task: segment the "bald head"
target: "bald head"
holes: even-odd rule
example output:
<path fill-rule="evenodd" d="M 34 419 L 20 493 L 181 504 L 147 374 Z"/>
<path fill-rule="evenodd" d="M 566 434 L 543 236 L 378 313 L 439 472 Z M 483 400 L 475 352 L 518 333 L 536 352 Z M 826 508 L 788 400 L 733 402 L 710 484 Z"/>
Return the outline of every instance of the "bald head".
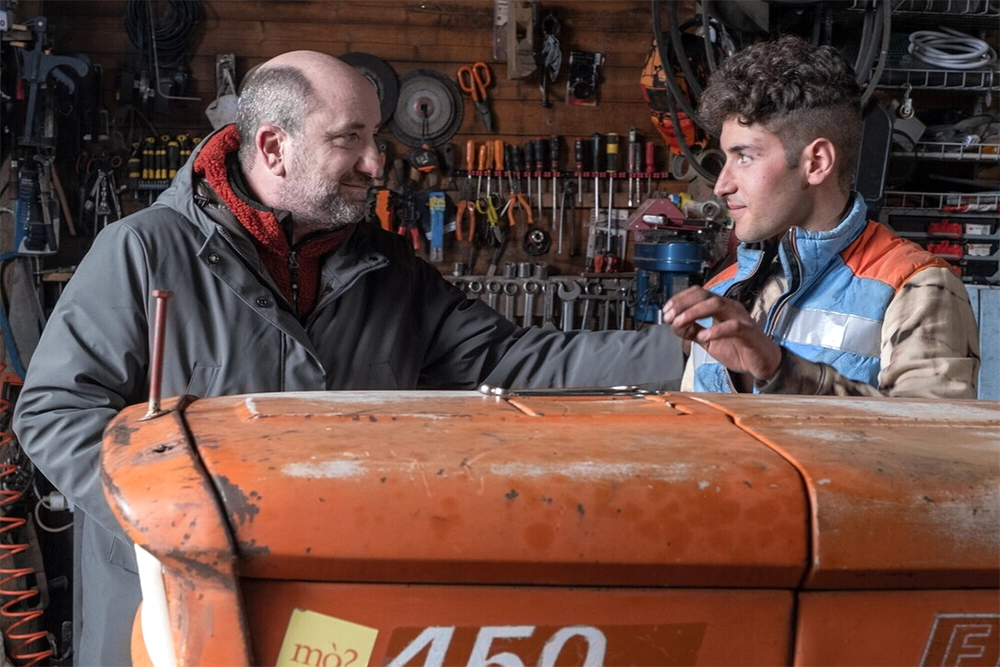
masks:
<path fill-rule="evenodd" d="M 239 151 L 240 166 L 251 196 L 260 204 L 290 212 L 294 219 L 293 241 L 313 231 L 339 228 L 363 218 L 370 184 L 381 169 L 376 138 L 380 121 L 379 97 L 371 82 L 351 66 L 329 55 L 310 51 L 296 51 L 283 54 L 262 64 L 247 80 L 239 98 L 237 124 L 241 143 Z"/>
<path fill-rule="evenodd" d="M 335 57 L 318 52 L 301 50 L 283 53 L 257 66 L 245 81 L 239 97 L 236 120 L 241 142 L 239 157 L 244 169 L 252 166 L 256 150 L 254 138 L 258 128 L 265 123 L 271 123 L 294 135 L 301 131 L 304 119 L 322 103 L 327 103 L 342 93 L 346 97 L 373 92 L 372 84 L 351 66 Z"/>

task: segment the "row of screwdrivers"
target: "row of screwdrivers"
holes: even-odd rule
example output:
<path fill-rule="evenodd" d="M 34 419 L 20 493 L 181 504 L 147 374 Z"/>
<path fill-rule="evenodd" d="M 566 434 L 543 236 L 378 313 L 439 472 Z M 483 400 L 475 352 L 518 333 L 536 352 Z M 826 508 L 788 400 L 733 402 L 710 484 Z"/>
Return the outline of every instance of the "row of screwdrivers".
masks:
<path fill-rule="evenodd" d="M 573 177 L 578 179 L 577 196 L 581 202 L 584 189 L 584 179 L 594 179 L 593 193 L 600 195 L 599 179 L 628 179 L 628 206 L 637 205 L 642 197 L 642 180 L 646 179 L 646 194 L 651 193 L 652 179 L 668 178 L 668 172 L 655 171 L 656 145 L 651 141 L 642 142 L 635 127 L 629 129 L 627 149 L 627 162 L 623 165 L 619 159 L 619 134 L 611 132 L 606 135 L 595 133 L 588 138 L 574 137 L 572 169 L 563 169 L 561 158 L 563 138 L 557 135 L 530 140 L 521 146 L 494 139 L 478 145 L 473 139 L 466 142 L 464 158 L 465 170 L 456 173 L 457 177 L 476 178 L 476 198 L 482 198 L 485 178 L 486 197 L 491 195 L 494 178 L 498 179 L 498 190 L 503 188 L 503 179 L 507 179 L 508 187 L 521 191 L 521 179 L 527 179 L 526 189 L 528 200 L 539 197 L 539 211 L 542 207 L 543 179 L 551 180 L 550 193 L 555 195 L 558 179 Z M 471 197 L 471 185 L 467 182 L 464 186 Z"/>
<path fill-rule="evenodd" d="M 132 152 L 127 163 L 127 175 L 129 188 L 137 188 L 140 181 L 168 181 L 173 178 L 180 167 L 189 157 L 193 149 L 203 139 L 199 137 L 190 137 L 184 133 L 174 136 L 165 134 L 158 137 L 148 136 L 141 142 L 133 142 Z"/>

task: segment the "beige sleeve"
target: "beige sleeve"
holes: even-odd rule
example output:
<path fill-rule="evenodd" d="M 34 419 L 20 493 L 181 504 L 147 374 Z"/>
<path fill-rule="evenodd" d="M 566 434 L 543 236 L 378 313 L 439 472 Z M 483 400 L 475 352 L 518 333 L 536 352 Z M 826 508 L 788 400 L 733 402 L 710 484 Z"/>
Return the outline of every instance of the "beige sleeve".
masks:
<path fill-rule="evenodd" d="M 888 307 L 882 329 L 880 388 L 888 396 L 958 398 L 976 398 L 980 355 L 978 330 L 966 288 L 950 269 L 934 267 L 920 271 L 904 284 Z"/>
<path fill-rule="evenodd" d="M 976 398 L 980 358 L 977 327 L 967 291 L 959 279 L 947 268 L 932 267 L 919 271 L 902 286 L 887 308 L 881 331 L 881 370 L 878 377 L 878 387 L 845 378 L 831 366 L 807 360 L 786 350 L 778 374 L 767 383 L 757 384 L 762 393 L 788 393 L 818 395 L 852 395 L 945 398 Z"/>

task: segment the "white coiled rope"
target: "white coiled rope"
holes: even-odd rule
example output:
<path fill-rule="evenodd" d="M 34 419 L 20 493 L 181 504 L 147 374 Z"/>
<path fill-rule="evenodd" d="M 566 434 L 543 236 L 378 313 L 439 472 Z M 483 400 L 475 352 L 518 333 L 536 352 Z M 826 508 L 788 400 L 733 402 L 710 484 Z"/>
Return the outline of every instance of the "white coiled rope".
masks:
<path fill-rule="evenodd" d="M 985 41 L 950 28 L 943 28 L 942 31 L 923 30 L 910 33 L 908 51 L 914 58 L 930 65 L 953 70 L 968 70 L 982 68 L 996 60 L 997 55 L 994 49 Z"/>

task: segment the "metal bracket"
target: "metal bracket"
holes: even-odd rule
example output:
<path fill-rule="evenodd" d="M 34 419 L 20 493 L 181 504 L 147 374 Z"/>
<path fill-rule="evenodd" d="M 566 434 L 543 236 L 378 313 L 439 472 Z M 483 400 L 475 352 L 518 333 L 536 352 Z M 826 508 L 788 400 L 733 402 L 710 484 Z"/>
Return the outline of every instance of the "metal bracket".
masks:
<path fill-rule="evenodd" d="M 215 77 L 217 94 L 216 98 L 229 94 L 237 95 L 235 80 L 236 82 L 235 73 L 236 69 L 235 58 L 235 54 L 230 53 L 226 54 L 216 54 L 215 59 Z"/>

